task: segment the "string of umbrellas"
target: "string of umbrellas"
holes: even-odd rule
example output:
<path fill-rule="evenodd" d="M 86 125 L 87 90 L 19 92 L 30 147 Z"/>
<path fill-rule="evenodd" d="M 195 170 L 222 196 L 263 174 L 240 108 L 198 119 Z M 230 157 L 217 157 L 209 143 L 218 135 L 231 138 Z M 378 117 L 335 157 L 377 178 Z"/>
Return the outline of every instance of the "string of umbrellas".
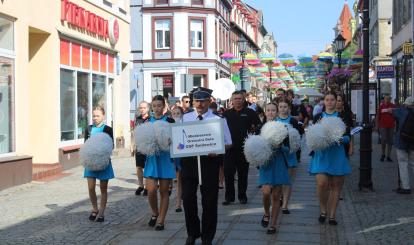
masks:
<path fill-rule="evenodd" d="M 258 88 L 265 89 L 276 90 L 280 88 L 287 89 L 291 89 L 296 92 L 304 88 L 310 88 L 317 89 L 322 88 L 325 83 L 325 79 L 329 79 L 341 73 L 350 76 L 355 71 L 361 69 L 362 65 L 362 49 L 351 54 L 348 50 L 343 52 L 341 58 L 341 70 L 338 69 L 339 60 L 335 55 L 327 52 L 322 52 L 317 55 L 313 55 L 303 54 L 296 57 L 288 53 L 283 53 L 276 57 L 271 54 L 266 53 L 257 55 L 251 54 L 246 54 L 243 64 L 241 59 L 230 53 L 224 53 L 219 57 L 231 65 L 232 75 L 232 81 L 236 84 L 240 82 L 239 68 L 244 67 L 248 68 L 250 77 L 255 81 Z M 329 64 L 334 65 L 327 74 Z"/>

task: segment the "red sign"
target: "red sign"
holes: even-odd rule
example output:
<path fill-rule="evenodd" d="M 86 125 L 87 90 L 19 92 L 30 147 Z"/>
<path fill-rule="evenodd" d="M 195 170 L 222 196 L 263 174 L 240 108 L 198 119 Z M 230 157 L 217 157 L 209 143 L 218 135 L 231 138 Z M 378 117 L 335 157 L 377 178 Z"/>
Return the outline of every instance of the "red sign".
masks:
<path fill-rule="evenodd" d="M 73 3 L 68 0 L 61 0 L 61 21 L 66 21 L 70 24 L 79 28 L 86 30 L 99 36 L 105 39 L 109 37 L 109 31 L 108 20 L 105 19 Z"/>

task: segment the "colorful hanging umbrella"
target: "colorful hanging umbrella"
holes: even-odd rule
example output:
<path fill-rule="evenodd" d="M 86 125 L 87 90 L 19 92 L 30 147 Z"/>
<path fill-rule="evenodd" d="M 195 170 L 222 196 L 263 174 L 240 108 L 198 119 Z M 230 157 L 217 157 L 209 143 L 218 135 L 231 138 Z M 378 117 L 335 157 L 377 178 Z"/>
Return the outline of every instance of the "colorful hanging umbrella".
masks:
<path fill-rule="evenodd" d="M 221 55 L 220 54 L 220 58 L 221 58 L 227 61 L 228 60 L 230 60 L 236 58 L 236 56 L 231 53 L 225 53 Z"/>
<path fill-rule="evenodd" d="M 246 53 L 245 60 L 257 60 L 257 59 L 256 55 L 249 53 L 247 55 Z"/>
<path fill-rule="evenodd" d="M 333 55 L 331 53 L 325 52 L 321 52 L 318 56 L 318 60 L 322 61 L 331 60 L 333 59 Z"/>
<path fill-rule="evenodd" d="M 229 64 L 232 64 L 241 62 L 242 61 L 238 58 L 234 58 L 227 61 Z"/>

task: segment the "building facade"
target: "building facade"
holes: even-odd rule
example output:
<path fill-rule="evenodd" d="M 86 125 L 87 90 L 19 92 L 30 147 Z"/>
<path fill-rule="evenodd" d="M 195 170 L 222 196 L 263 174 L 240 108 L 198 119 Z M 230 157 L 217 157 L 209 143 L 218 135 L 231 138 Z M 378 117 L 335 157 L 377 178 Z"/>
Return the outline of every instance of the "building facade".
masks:
<path fill-rule="evenodd" d="M 393 4 L 392 8 L 393 12 L 392 19 L 392 51 L 391 55 L 393 64 L 395 65 L 396 75 L 392 85 L 393 94 L 392 94 L 398 103 L 402 103 L 406 97 L 413 95 L 413 88 L 414 90 L 412 75 L 412 68 L 413 62 L 412 51 L 413 35 L 412 0 L 393 0 Z M 412 49 L 407 51 L 404 47 L 408 47 Z"/>
<path fill-rule="evenodd" d="M 57 171 L 79 164 L 77 151 L 84 140 L 84 132 L 88 124 L 92 124 L 92 107 L 103 106 L 106 111 L 106 123 L 114 128 L 114 136 L 118 141 L 118 148 L 129 144 L 129 103 L 128 99 L 129 91 L 129 29 L 130 17 L 128 13 L 129 1 L 85 0 L 38 1 L 24 0 L 20 1 L 4 0 L 0 2 L 0 106 L 1 110 L 0 123 L 0 189 L 28 181 L 41 176 L 35 174 L 46 169 Z"/>
<path fill-rule="evenodd" d="M 221 54 L 230 52 L 230 15 L 233 4 L 230 0 L 215 1 L 211 0 L 132 0 L 131 5 L 132 24 L 131 28 L 132 52 L 133 68 L 131 74 L 132 79 L 131 84 L 132 88 L 131 94 L 136 96 L 131 98 L 131 107 L 136 107 L 140 99 L 150 101 L 153 95 L 161 94 L 168 98 L 177 98 L 187 93 L 194 87 L 200 86 L 209 87 L 209 83 L 221 77 L 230 77 L 230 67 L 228 63 L 220 58 Z M 132 119 L 134 111 L 130 111 Z"/>
<path fill-rule="evenodd" d="M 392 65 L 392 60 L 390 56 L 392 49 L 391 45 L 392 28 L 391 22 L 392 14 L 392 0 L 378 0 L 376 1 L 372 1 L 369 12 L 370 14 L 370 25 L 369 29 L 370 37 L 369 35 L 370 45 L 369 50 L 370 58 L 369 56 L 370 64 L 373 67 L 387 65 Z M 392 79 L 382 79 L 378 84 L 380 87 L 378 91 L 380 92 L 380 97 L 384 94 L 392 94 L 391 83 L 392 85 Z"/>

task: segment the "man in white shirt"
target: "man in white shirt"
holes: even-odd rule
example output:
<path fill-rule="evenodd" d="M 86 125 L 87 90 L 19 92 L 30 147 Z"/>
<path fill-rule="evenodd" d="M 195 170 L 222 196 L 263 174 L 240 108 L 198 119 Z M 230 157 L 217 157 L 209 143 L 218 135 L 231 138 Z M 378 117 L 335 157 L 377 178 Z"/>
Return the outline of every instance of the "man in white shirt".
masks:
<path fill-rule="evenodd" d="M 216 232 L 217 222 L 217 210 L 219 183 L 219 178 L 220 158 L 217 154 L 212 153 L 207 156 L 201 156 L 201 164 L 202 184 L 200 188 L 202 199 L 202 210 L 201 228 L 200 225 L 200 220 L 198 216 L 197 194 L 198 184 L 198 180 L 197 157 L 186 157 L 181 159 L 182 171 L 182 193 L 186 224 L 188 237 L 186 241 L 187 245 L 195 244 L 196 239 L 201 237 L 203 244 L 212 244 Z M 189 112 L 183 115 L 183 122 L 188 122 L 202 120 L 220 119 L 225 120 L 212 112 L 209 108 L 211 101 L 212 90 L 200 87 L 191 91 L 194 111 Z M 227 149 L 232 143 L 230 132 L 226 121 L 224 121 L 224 141 Z"/>

